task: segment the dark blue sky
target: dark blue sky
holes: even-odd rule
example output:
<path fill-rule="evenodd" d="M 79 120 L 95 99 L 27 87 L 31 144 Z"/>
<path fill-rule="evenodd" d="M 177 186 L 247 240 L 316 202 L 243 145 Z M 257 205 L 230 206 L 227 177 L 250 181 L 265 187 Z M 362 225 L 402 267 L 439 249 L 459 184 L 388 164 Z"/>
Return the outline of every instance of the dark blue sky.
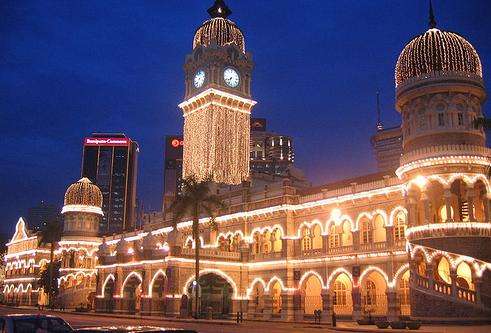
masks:
<path fill-rule="evenodd" d="M 193 32 L 207 17 L 206 10 L 213 0 L 54 1 L 2 0 L 0 4 L 0 158 L 0 194 L 1 230 L 11 232 L 18 216 L 26 213 L 27 208 L 43 200 L 61 205 L 66 187 L 80 176 L 82 138 L 93 131 L 122 131 L 138 141 L 141 147 L 138 193 L 148 208 L 157 209 L 161 206 L 163 135 L 181 133 L 182 117 L 177 107 L 183 96 L 183 63 L 185 55 L 191 51 Z M 315 184 L 376 171 L 369 140 L 375 123 L 375 92 L 380 89 L 384 124 L 397 125 L 400 117 L 394 110 L 394 66 L 400 51 L 413 36 L 423 32 L 427 26 L 427 0 L 387 0 L 279 0 L 273 1 L 227 0 L 233 13 L 231 17 L 245 33 L 247 50 L 253 52 L 256 65 L 253 78 L 253 95 L 258 103 L 252 115 L 267 118 L 269 129 L 291 135 L 295 138 L 296 162 Z M 438 27 L 461 33 L 476 47 L 483 63 L 485 79 L 491 67 L 491 3 L 486 0 L 434 0 Z"/>

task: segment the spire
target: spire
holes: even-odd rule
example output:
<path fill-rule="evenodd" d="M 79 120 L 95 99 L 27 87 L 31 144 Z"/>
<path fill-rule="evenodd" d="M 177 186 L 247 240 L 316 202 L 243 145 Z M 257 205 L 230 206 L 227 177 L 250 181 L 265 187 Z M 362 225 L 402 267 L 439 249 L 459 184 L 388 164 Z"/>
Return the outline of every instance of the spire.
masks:
<path fill-rule="evenodd" d="M 381 122 L 381 114 L 380 105 L 379 96 L 379 92 L 377 91 L 376 95 L 376 99 L 377 107 L 376 105 L 377 115 L 377 121 L 376 125 L 377 131 L 382 131 L 383 129 L 383 125 Z"/>
<path fill-rule="evenodd" d="M 232 12 L 225 3 L 224 0 L 215 0 L 215 1 L 214 5 L 207 10 L 207 11 L 212 18 L 215 18 L 219 17 L 223 18 L 227 18 Z"/>
<path fill-rule="evenodd" d="M 430 0 L 429 3 L 429 28 L 431 29 L 436 28 L 436 23 L 437 25 L 435 18 L 433 10 L 432 1 Z"/>

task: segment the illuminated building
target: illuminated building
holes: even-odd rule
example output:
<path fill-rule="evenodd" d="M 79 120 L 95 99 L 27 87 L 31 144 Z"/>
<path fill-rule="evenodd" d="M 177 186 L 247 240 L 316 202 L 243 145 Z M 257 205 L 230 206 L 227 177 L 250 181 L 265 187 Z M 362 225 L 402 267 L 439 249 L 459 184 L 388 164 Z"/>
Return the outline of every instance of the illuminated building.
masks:
<path fill-rule="evenodd" d="M 123 134 L 99 133 L 93 133 L 91 137 L 85 138 L 84 143 L 82 166 L 82 177 L 86 177 L 99 186 L 103 195 L 103 204 L 102 208 L 104 215 L 101 220 L 99 230 L 101 234 L 111 234 L 127 230 L 131 230 L 135 228 L 136 212 L 136 196 L 137 174 L 138 144 Z"/>
<path fill-rule="evenodd" d="M 250 169 L 252 178 L 256 177 L 260 174 L 286 176 L 293 165 L 294 161 L 293 139 L 291 137 L 266 131 L 266 119 L 262 118 L 251 118 L 250 141 Z M 164 171 L 164 179 L 163 212 L 167 209 L 173 201 L 180 190 L 182 178 L 182 171 L 183 151 L 184 141 L 182 136 L 165 136 Z M 163 216 L 157 212 L 145 213 L 144 221 L 154 220 Z"/>
<path fill-rule="evenodd" d="M 162 211 L 165 211 L 170 205 L 175 198 L 178 193 L 179 195 L 182 179 L 183 144 L 183 136 L 165 136 L 164 159 L 164 190 Z"/>
<path fill-rule="evenodd" d="M 250 159 L 250 168 L 251 172 L 259 173 L 263 173 L 271 175 L 286 175 L 294 162 L 294 158 L 293 139 L 289 136 L 274 133 L 266 130 L 266 119 L 262 118 L 251 118 Z"/>
<path fill-rule="evenodd" d="M 249 176 L 249 165 L 250 115 L 252 108 L 256 103 L 251 97 L 250 85 L 253 66 L 252 55 L 245 51 L 245 43 L 243 34 L 236 24 L 227 18 L 232 13 L 224 4 L 218 4 L 208 10 L 211 18 L 203 23 L 196 32 L 193 42 L 193 52 L 186 57 L 184 66 L 185 74 L 185 100 L 179 104 L 184 116 L 184 126 L 183 177 L 195 175 L 199 180 L 209 176 L 216 182 L 235 185 L 247 180 Z"/>
<path fill-rule="evenodd" d="M 118 234 L 104 239 L 97 253 L 96 311 L 181 316 L 189 315 L 191 287 L 195 279 L 202 285 L 201 308 L 211 307 L 215 316 L 229 316 L 241 310 L 248 320 L 310 321 L 315 310 L 322 309 L 322 322 L 330 322 L 333 311 L 338 318 L 385 317 L 390 321 L 406 316 L 435 320 L 486 320 L 490 317 L 491 255 L 490 180 L 491 151 L 485 146 L 484 133 L 473 125 L 474 118 L 481 117 L 485 94 L 479 57 L 473 47 L 462 36 L 437 29 L 431 19 L 431 28 L 405 45 L 396 64 L 396 108 L 401 114 L 403 154 L 397 169 L 312 187 L 299 186 L 289 177 L 262 186 L 252 179 L 219 194 L 229 206 L 216 216 L 217 231 L 209 227 L 209 217 L 201 216 L 199 242 L 201 246 L 200 277 L 194 277 L 194 245 L 190 218 L 181 219 L 174 228 L 172 216 L 166 215 L 163 221 L 146 224 L 144 230 Z M 245 43 L 228 23 L 220 21 L 204 35 L 201 29 L 196 34 L 194 42 L 229 36 L 239 52 Z M 211 11 L 230 13 L 223 1 L 217 0 Z M 12 268 L 19 254 L 10 252 L 6 265 Z M 211 43 L 201 50 L 205 53 L 217 46 Z M 6 284 L 6 291 L 14 288 L 16 280 Z M 224 145 L 223 149 L 235 150 L 236 146 Z"/>
<path fill-rule="evenodd" d="M 377 162 L 378 169 L 382 171 L 389 170 L 394 170 L 398 167 L 402 153 L 402 132 L 400 126 L 387 128 L 381 128 L 370 138 Z"/>

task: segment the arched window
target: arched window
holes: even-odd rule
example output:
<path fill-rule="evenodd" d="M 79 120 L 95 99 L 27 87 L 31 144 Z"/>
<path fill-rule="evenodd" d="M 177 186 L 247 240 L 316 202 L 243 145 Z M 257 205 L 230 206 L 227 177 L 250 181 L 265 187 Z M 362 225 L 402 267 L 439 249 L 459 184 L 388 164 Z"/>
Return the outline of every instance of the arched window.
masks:
<path fill-rule="evenodd" d="M 312 245 L 314 249 L 321 249 L 323 245 L 323 241 L 321 233 L 321 227 L 317 224 L 315 224 L 313 228 L 313 243 Z"/>
<path fill-rule="evenodd" d="M 226 251 L 226 243 L 225 238 L 224 236 L 220 236 L 218 240 L 219 248 L 222 251 Z"/>
<path fill-rule="evenodd" d="M 305 300 L 304 304 L 304 312 L 307 314 L 314 314 L 314 310 L 322 310 L 322 296 L 321 298 L 322 286 L 320 281 L 315 275 L 311 275 L 304 283 L 304 296 Z"/>
<path fill-rule="evenodd" d="M 281 288 L 281 286 L 277 280 L 273 285 L 271 289 L 272 305 L 272 312 L 275 313 L 280 313 L 282 308 Z"/>
<path fill-rule="evenodd" d="M 271 251 L 271 232 L 269 231 L 265 231 L 263 234 L 263 242 L 262 244 L 263 248 L 262 250 L 263 254 L 269 254 Z"/>
<path fill-rule="evenodd" d="M 348 291 L 347 287 L 345 283 L 339 280 L 336 280 L 334 284 L 333 292 L 333 305 L 344 306 L 348 305 L 347 304 L 348 296 L 352 295 L 348 295 Z"/>
<path fill-rule="evenodd" d="M 418 275 L 423 276 L 421 277 L 426 277 L 426 263 L 422 255 L 419 255 L 416 259 L 417 265 L 417 269 Z"/>
<path fill-rule="evenodd" d="M 351 229 L 351 222 L 347 220 L 345 220 L 342 224 L 341 246 L 349 246 L 353 245 L 353 239 Z"/>
<path fill-rule="evenodd" d="M 253 302 L 254 307 L 256 313 L 260 313 L 263 312 L 264 306 L 264 290 L 262 286 L 258 283 L 256 283 L 256 285 L 254 289 Z"/>
<path fill-rule="evenodd" d="M 384 218 L 382 217 L 383 216 L 379 214 L 375 216 L 373 223 L 374 227 L 373 236 L 374 242 L 385 242 L 386 240 L 386 235 Z"/>
<path fill-rule="evenodd" d="M 450 207 L 450 211 L 451 215 L 449 219 L 447 215 L 447 210 L 446 205 L 442 205 L 439 210 L 440 220 L 437 222 L 446 222 L 450 220 L 453 220 L 454 216 L 454 212 L 453 207 Z"/>
<path fill-rule="evenodd" d="M 341 238 L 339 233 L 338 232 L 338 227 L 333 224 L 330 228 L 329 237 L 329 247 L 332 248 L 336 248 L 341 246 Z"/>
<path fill-rule="evenodd" d="M 458 287 L 471 290 L 474 290 L 474 286 L 472 276 L 472 271 L 470 267 L 466 262 L 463 262 L 458 265 L 457 270 L 457 276 L 456 283 Z"/>
<path fill-rule="evenodd" d="M 409 315 L 410 313 L 410 301 L 409 280 L 409 270 L 407 270 L 401 277 L 401 279 L 399 283 L 399 291 L 398 291 L 401 309 L 401 314 L 405 315 Z"/>
<path fill-rule="evenodd" d="M 261 236 L 259 232 L 255 232 L 253 236 L 253 250 L 254 254 L 259 254 L 261 251 Z"/>
<path fill-rule="evenodd" d="M 376 305 L 376 294 L 377 296 L 376 290 L 376 286 L 374 282 L 370 280 L 366 280 L 365 286 L 366 290 L 366 294 L 364 298 L 364 304 L 367 305 Z"/>
<path fill-rule="evenodd" d="M 448 261 L 445 257 L 441 257 L 438 264 L 435 278 L 441 282 L 444 282 L 448 284 L 451 284 L 450 270 L 450 265 Z"/>
<path fill-rule="evenodd" d="M 302 230 L 302 240 L 301 238 L 302 251 L 308 251 L 312 249 L 312 240 L 310 234 L 310 230 L 306 227 L 305 226 Z"/>
<path fill-rule="evenodd" d="M 273 238 L 273 252 L 281 252 L 282 248 L 281 230 L 279 228 L 275 228 L 272 234 Z"/>
<path fill-rule="evenodd" d="M 399 211 L 396 215 L 394 223 L 394 237 L 396 241 L 405 239 L 406 219 L 406 215 L 403 211 Z"/>
<path fill-rule="evenodd" d="M 363 218 L 360 222 L 361 226 L 361 242 L 364 244 L 368 244 L 373 242 L 373 230 L 371 222 L 367 218 Z"/>

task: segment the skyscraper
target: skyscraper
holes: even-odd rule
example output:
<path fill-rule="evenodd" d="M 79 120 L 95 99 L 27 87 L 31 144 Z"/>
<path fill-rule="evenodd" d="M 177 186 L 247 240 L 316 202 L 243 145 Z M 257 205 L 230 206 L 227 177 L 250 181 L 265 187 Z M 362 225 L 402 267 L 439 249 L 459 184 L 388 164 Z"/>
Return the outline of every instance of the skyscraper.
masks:
<path fill-rule="evenodd" d="M 183 136 L 165 136 L 164 157 L 164 183 L 163 206 L 163 210 L 170 206 L 171 203 L 179 192 L 182 179 L 183 144 Z"/>
<path fill-rule="evenodd" d="M 378 128 L 376 133 L 371 137 L 371 141 L 378 168 L 380 171 L 395 170 L 399 166 L 402 153 L 402 132 L 400 126 L 383 129 L 384 128 Z"/>
<path fill-rule="evenodd" d="M 266 119 L 262 118 L 251 118 L 251 124 L 250 155 L 250 170 L 253 172 L 270 174 L 271 175 L 284 175 L 289 168 L 289 167 L 293 165 L 294 159 L 293 141 L 292 137 L 267 131 Z"/>
<path fill-rule="evenodd" d="M 103 198 L 103 203 L 102 208 L 104 215 L 100 222 L 100 229 L 101 234 L 110 234 L 126 230 L 130 230 L 134 228 L 136 215 L 136 195 L 137 173 L 137 156 L 139 151 L 138 144 L 122 133 L 93 133 L 91 137 L 85 138 L 84 143 L 82 165 L 82 177 L 87 177 L 99 187 L 102 192 Z"/>

